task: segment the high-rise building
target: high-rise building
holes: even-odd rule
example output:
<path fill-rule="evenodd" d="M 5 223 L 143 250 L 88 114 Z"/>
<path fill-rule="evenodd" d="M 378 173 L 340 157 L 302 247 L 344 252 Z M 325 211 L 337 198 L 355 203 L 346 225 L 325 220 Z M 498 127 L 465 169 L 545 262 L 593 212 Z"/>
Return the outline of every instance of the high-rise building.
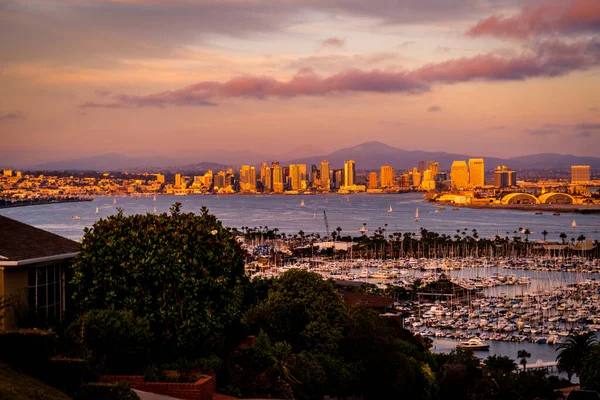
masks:
<path fill-rule="evenodd" d="M 3 169 L 3 176 L 7 177 L 11 177 L 13 173 L 13 171 L 9 169 L 5 169 L 4 171 Z"/>
<path fill-rule="evenodd" d="M 430 161 L 427 161 L 427 169 L 431 170 L 434 177 L 438 174 L 439 170 L 439 163 L 435 161 Z"/>
<path fill-rule="evenodd" d="M 214 190 L 223 189 L 225 186 L 225 172 L 223 171 L 219 171 L 215 176 L 214 174 L 213 183 L 213 188 Z"/>
<path fill-rule="evenodd" d="M 293 190 L 301 190 L 306 189 L 306 164 L 290 164 L 289 168 L 290 184 L 290 188 Z"/>
<path fill-rule="evenodd" d="M 506 166 L 497 166 L 494 172 L 494 186 L 498 188 L 505 188 L 513 186 L 516 186 L 516 172 L 508 167 Z"/>
<path fill-rule="evenodd" d="M 420 186 L 421 180 L 421 174 L 418 170 L 417 168 L 413 168 L 412 175 L 412 185 L 415 186 Z"/>
<path fill-rule="evenodd" d="M 165 176 L 162 174 L 156 174 L 156 181 L 159 183 L 165 183 Z"/>
<path fill-rule="evenodd" d="M 263 186 L 263 190 L 270 191 L 274 190 L 273 189 L 272 174 L 271 168 L 267 166 L 265 169 L 265 172 Z"/>
<path fill-rule="evenodd" d="M 342 185 L 343 187 L 343 170 L 339 169 L 335 169 L 333 170 L 332 171 L 332 187 L 336 189 L 339 189 Z"/>
<path fill-rule="evenodd" d="M 256 190 L 256 171 L 255 166 L 243 165 L 240 171 L 240 189 L 243 191 L 252 191 Z"/>
<path fill-rule="evenodd" d="M 419 161 L 418 166 L 418 171 L 416 171 L 422 175 L 425 169 L 425 161 Z"/>
<path fill-rule="evenodd" d="M 456 160 L 452 162 L 451 171 L 451 180 L 453 188 L 462 189 L 468 187 L 469 183 L 469 170 L 466 161 L 462 160 Z"/>
<path fill-rule="evenodd" d="M 469 183 L 471 187 L 483 187 L 485 184 L 485 179 L 484 158 L 474 158 L 469 160 Z"/>
<path fill-rule="evenodd" d="M 434 190 L 436 186 L 434 178 L 435 176 L 431 170 L 430 169 L 426 169 L 423 173 L 420 189 L 429 191 Z"/>
<path fill-rule="evenodd" d="M 356 181 L 355 162 L 354 160 L 349 160 L 344 163 L 344 186 L 351 186 L 355 185 Z"/>
<path fill-rule="evenodd" d="M 405 173 L 401 175 L 399 181 L 399 186 L 405 188 L 406 188 L 410 187 L 412 182 L 411 179 L 411 175 L 407 174 L 409 173 Z"/>
<path fill-rule="evenodd" d="M 264 188 L 266 184 L 266 182 L 267 169 L 269 169 L 268 163 L 266 161 L 261 163 L 260 176 L 260 181 L 262 184 Z"/>
<path fill-rule="evenodd" d="M 182 185 L 182 179 L 181 174 L 175 174 L 175 186 L 177 187 L 181 187 Z"/>
<path fill-rule="evenodd" d="M 321 162 L 320 175 L 320 187 L 324 190 L 330 190 L 331 185 L 330 178 L 330 165 L 328 161 L 325 160 Z"/>
<path fill-rule="evenodd" d="M 582 165 L 571 166 L 571 184 L 589 184 L 591 180 L 591 170 L 589 165 L 586 166 Z"/>
<path fill-rule="evenodd" d="M 382 188 L 395 186 L 394 185 L 394 171 L 392 167 L 390 166 L 382 166 L 380 169 L 380 185 Z"/>
<path fill-rule="evenodd" d="M 377 176 L 376 172 L 370 172 L 369 174 L 368 185 L 369 189 L 375 189 L 378 187 L 377 182 Z"/>
<path fill-rule="evenodd" d="M 316 187 L 320 187 L 320 170 L 318 166 L 313 164 L 312 166 L 311 164 L 311 170 L 308 181 L 308 186 L 312 188 Z"/>
<path fill-rule="evenodd" d="M 17 171 L 16 173 L 16 177 L 19 179 L 23 178 L 22 177 L 22 173 L 21 171 Z"/>
<path fill-rule="evenodd" d="M 284 188 L 284 181 L 282 168 L 280 167 L 279 162 L 273 162 L 272 165 L 272 190 L 277 193 L 282 193 Z"/>

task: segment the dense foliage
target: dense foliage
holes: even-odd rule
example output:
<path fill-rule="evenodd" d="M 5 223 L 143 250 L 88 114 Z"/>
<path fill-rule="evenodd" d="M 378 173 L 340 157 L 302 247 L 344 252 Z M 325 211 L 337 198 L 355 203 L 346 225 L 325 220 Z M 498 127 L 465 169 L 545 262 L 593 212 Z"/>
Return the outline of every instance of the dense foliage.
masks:
<path fill-rule="evenodd" d="M 589 390 L 594 390 L 600 393 L 600 345 L 597 344 L 591 348 L 583 360 L 580 376 L 580 381 L 583 388 Z"/>
<path fill-rule="evenodd" d="M 172 354 L 189 354 L 206 348 L 210 339 L 220 335 L 227 325 L 240 318 L 244 281 L 244 253 L 231 231 L 225 228 L 217 218 L 209 213 L 206 207 L 202 208 L 200 215 L 180 212 L 180 204 L 176 202 L 169 213 L 126 216 L 122 212 L 96 222 L 92 228 L 85 231 L 80 253 L 74 265 L 73 297 L 81 314 L 94 309 L 128 310 L 138 316 L 147 318 L 164 352 Z"/>

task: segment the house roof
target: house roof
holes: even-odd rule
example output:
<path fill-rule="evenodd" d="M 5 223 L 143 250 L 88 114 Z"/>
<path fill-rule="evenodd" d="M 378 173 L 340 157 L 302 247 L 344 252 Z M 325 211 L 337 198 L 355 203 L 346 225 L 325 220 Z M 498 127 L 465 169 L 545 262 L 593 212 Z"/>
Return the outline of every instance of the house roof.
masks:
<path fill-rule="evenodd" d="M 376 308 L 374 309 L 384 308 L 391 304 L 394 301 L 390 298 L 381 296 L 364 294 L 350 293 L 346 293 L 348 292 L 342 294 L 344 302 L 349 306 L 361 305 L 367 308 Z"/>
<path fill-rule="evenodd" d="M 76 242 L 55 234 L 0 215 L 0 266 L 15 266 L 32 262 L 73 257 L 79 252 L 80 245 Z"/>

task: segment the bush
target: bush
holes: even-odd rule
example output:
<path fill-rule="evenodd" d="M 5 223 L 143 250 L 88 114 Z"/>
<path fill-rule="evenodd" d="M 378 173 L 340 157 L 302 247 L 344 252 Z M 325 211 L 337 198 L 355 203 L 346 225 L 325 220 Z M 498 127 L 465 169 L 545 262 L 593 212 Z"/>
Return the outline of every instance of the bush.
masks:
<path fill-rule="evenodd" d="M 149 322 L 146 318 L 136 317 L 129 311 L 101 310 L 92 310 L 74 322 L 70 329 L 71 332 L 82 346 L 91 353 L 91 359 L 101 371 L 114 374 L 125 373 L 135 373 L 147 361 L 152 341 L 152 336 Z"/>
<path fill-rule="evenodd" d="M 21 370 L 33 373 L 44 368 L 50 358 L 56 354 L 56 349 L 58 338 L 56 334 L 52 331 L 32 329 L 0 332 L 0 360 L 9 364 Z"/>
<path fill-rule="evenodd" d="M 50 360 L 48 366 L 46 373 L 46 381 L 54 387 L 72 396 L 78 392 L 83 384 L 92 381 L 97 380 L 95 374 L 92 373 L 88 360 L 83 359 L 55 357 Z"/>
<path fill-rule="evenodd" d="M 125 382 L 118 383 L 98 383 L 94 382 L 83 385 L 81 389 L 74 398 L 76 400 L 139 400 L 139 396 L 129 388 L 129 384 Z"/>

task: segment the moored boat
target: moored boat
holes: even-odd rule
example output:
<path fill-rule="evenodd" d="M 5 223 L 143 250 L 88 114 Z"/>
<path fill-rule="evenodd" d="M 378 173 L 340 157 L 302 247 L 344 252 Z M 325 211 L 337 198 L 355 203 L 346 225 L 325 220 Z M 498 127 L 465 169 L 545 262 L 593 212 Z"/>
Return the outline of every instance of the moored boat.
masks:
<path fill-rule="evenodd" d="M 457 344 L 457 348 L 476 350 L 489 350 L 490 345 L 483 342 L 481 339 L 477 338 L 472 338 L 465 342 L 461 342 Z"/>

